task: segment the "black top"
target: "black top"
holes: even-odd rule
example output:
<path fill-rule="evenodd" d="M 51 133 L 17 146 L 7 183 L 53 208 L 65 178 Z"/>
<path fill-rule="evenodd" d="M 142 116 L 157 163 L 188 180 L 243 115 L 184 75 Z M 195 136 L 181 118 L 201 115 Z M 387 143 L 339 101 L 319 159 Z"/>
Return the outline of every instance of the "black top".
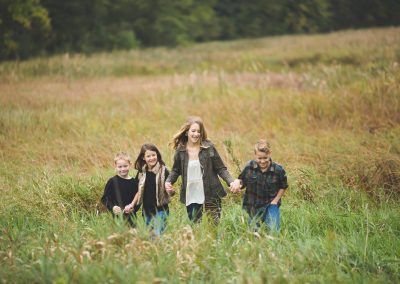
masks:
<path fill-rule="evenodd" d="M 109 179 L 105 187 L 103 197 L 102 195 L 101 201 L 107 208 L 111 213 L 114 206 L 119 206 L 122 210 L 127 205 L 132 202 L 134 197 L 138 190 L 138 185 L 136 179 L 132 178 L 128 179 L 121 178 L 121 177 L 117 175 Z M 139 209 L 135 208 L 134 213 Z"/>
<path fill-rule="evenodd" d="M 163 206 L 157 206 L 156 189 L 156 176 L 153 172 L 147 171 L 146 174 L 146 178 L 144 186 L 143 199 L 143 208 L 144 214 L 149 215 L 154 215 L 159 211 L 164 210 L 168 210 L 168 204 L 167 204 Z M 165 173 L 165 179 L 169 176 L 169 172 L 166 168 Z M 135 179 L 137 183 L 138 181 L 138 174 Z"/>

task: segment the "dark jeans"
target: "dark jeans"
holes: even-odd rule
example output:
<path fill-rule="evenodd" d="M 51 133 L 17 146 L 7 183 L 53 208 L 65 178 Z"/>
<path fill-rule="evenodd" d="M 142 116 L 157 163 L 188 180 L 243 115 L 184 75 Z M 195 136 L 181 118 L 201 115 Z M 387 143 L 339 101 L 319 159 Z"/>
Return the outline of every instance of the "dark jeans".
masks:
<path fill-rule="evenodd" d="M 191 204 L 187 206 L 186 207 L 189 220 L 190 220 L 196 223 L 200 221 L 202 216 L 203 210 L 203 204 L 191 203 L 193 204 Z"/>
<path fill-rule="evenodd" d="M 205 202 L 204 205 L 204 209 L 206 214 L 208 214 L 215 225 L 218 225 L 221 214 L 222 207 L 221 203 L 221 199 L 214 199 L 211 201 Z M 190 220 L 197 223 L 198 222 L 202 219 L 203 211 L 203 204 L 192 203 L 186 207 L 189 220 Z"/>

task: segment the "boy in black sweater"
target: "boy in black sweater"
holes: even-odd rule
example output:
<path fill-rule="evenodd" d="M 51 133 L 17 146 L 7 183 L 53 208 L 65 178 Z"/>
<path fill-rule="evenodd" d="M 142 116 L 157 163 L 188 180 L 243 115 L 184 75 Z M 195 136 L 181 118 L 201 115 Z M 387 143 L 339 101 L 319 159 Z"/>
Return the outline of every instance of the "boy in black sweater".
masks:
<path fill-rule="evenodd" d="M 116 154 L 114 159 L 115 167 L 117 174 L 113 177 L 109 179 L 105 187 L 103 197 L 102 195 L 101 201 L 114 216 L 119 215 L 123 215 L 127 219 L 131 226 L 135 225 L 132 218 L 136 217 L 137 207 L 132 211 L 128 211 L 124 210 L 125 206 L 131 203 L 138 190 L 137 181 L 129 175 L 129 171 L 132 165 L 131 157 L 126 153 L 120 152 Z"/>

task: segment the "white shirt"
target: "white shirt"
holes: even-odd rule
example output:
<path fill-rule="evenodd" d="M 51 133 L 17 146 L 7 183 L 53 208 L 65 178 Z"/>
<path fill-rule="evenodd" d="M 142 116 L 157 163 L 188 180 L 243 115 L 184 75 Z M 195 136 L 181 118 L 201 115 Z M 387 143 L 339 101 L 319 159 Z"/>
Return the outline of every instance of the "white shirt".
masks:
<path fill-rule="evenodd" d="M 202 177 L 201 166 L 199 160 L 189 160 L 188 165 L 187 179 L 186 196 L 186 206 L 187 206 L 193 203 L 202 204 L 204 203 L 205 199 L 203 182 Z"/>

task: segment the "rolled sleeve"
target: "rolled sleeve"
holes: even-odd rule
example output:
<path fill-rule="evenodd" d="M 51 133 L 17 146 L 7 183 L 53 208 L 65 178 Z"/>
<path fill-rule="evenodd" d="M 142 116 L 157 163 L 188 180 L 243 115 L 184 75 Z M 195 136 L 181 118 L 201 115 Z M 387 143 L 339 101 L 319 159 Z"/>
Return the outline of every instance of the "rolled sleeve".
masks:
<path fill-rule="evenodd" d="M 288 188 L 288 184 L 287 177 L 286 173 L 284 169 L 282 169 L 279 175 L 279 176 L 280 181 L 279 188 L 282 189 L 286 190 Z"/>

